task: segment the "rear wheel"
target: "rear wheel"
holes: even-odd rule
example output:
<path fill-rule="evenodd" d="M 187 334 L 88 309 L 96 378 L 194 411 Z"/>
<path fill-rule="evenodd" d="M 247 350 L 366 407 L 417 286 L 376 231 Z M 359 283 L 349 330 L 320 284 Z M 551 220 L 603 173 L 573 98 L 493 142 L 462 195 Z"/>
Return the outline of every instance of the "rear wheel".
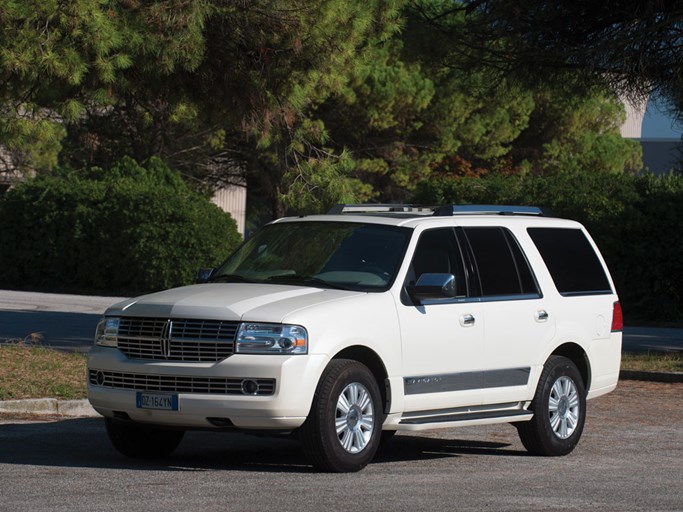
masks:
<path fill-rule="evenodd" d="M 517 424 L 518 432 L 522 443 L 529 452 L 538 455 L 550 456 L 565 455 L 573 451 L 581 436 L 585 422 L 586 412 L 585 387 L 579 371 L 573 361 L 561 356 L 551 356 L 544 367 L 536 393 L 530 407 L 535 414 L 530 421 Z"/>
<path fill-rule="evenodd" d="M 381 407 L 380 392 L 375 378 L 366 366 L 355 361 L 339 359 L 331 362 L 323 373 L 315 393 L 311 410 L 307 419 L 300 431 L 304 451 L 313 465 L 320 470 L 334 472 L 346 472 L 357 471 L 365 467 L 374 457 L 380 441 L 382 423 L 384 418 Z"/>
<path fill-rule="evenodd" d="M 117 421 L 106 418 L 105 423 L 106 431 L 111 443 L 118 452 L 129 458 L 164 458 L 171 454 L 178 446 L 184 435 L 184 431 L 163 429 L 132 423 Z"/>

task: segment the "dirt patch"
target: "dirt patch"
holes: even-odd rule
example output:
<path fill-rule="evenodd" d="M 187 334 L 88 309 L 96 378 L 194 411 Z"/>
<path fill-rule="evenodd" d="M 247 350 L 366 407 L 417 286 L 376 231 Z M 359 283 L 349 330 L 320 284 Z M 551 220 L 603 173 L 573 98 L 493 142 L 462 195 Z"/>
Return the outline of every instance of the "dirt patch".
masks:
<path fill-rule="evenodd" d="M 588 402 L 587 407 L 589 420 L 593 429 L 601 426 L 608 428 L 618 427 L 625 424 L 633 424 L 635 420 L 648 425 L 666 426 L 683 423 L 683 409 L 682 405 L 683 389 L 683 383 L 663 383 L 640 381 L 625 380 L 620 381 L 615 391 L 607 395 Z"/>

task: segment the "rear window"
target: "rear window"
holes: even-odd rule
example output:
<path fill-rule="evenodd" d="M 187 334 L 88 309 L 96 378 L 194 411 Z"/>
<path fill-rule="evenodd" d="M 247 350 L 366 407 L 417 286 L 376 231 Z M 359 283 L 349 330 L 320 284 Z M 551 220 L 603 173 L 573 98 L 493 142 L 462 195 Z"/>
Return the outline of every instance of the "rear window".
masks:
<path fill-rule="evenodd" d="M 551 275 L 557 289 L 562 295 L 583 295 L 612 293 L 608 278 L 598 257 L 582 230 L 567 228 L 528 228 L 528 233 L 539 251 Z"/>

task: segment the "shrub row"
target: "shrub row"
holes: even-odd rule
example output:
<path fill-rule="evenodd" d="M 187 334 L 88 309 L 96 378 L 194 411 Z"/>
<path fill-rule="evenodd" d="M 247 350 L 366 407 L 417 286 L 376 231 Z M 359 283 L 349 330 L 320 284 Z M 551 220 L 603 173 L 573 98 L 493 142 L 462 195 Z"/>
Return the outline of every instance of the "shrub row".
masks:
<path fill-rule="evenodd" d="M 413 199 L 418 203 L 437 204 L 462 203 L 536 205 L 549 207 L 559 216 L 578 220 L 587 227 L 599 246 L 610 268 L 628 321 L 681 321 L 683 317 L 683 175 L 670 175 L 657 177 L 650 174 L 637 176 L 621 174 L 592 173 L 545 176 L 525 175 L 510 176 L 492 175 L 481 178 L 433 178 L 420 184 Z"/>
<path fill-rule="evenodd" d="M 107 171 L 98 168 L 76 171 L 65 169 L 31 179 L 6 193 L 0 200 L 0 287 L 103 293 L 136 294 L 191 283 L 199 267 L 215 266 L 239 243 L 240 237 L 233 220 L 205 197 L 189 189 L 177 172 L 170 169 L 160 160 L 154 158 L 145 166 L 138 165 L 134 160 L 126 158 Z"/>

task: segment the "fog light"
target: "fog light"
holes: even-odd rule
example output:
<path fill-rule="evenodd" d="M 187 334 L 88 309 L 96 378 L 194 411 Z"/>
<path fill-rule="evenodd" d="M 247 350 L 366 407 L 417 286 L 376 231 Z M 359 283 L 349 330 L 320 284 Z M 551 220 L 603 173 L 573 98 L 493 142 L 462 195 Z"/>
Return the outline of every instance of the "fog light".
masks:
<path fill-rule="evenodd" d="M 255 395 L 259 392 L 259 387 L 258 383 L 253 380 L 243 380 L 241 384 L 241 389 L 243 394 L 248 395 Z"/>

